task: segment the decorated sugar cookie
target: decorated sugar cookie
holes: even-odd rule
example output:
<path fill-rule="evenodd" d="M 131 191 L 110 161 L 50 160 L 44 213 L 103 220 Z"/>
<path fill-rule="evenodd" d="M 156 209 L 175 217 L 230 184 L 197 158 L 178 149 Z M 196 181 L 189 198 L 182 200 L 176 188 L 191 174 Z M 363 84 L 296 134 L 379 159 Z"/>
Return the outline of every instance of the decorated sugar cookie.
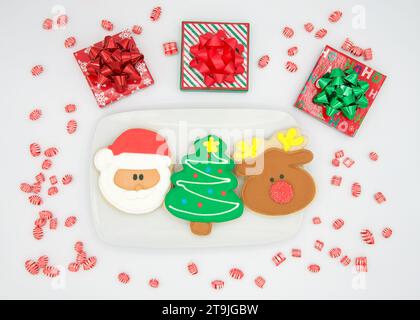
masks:
<path fill-rule="evenodd" d="M 316 190 L 314 181 L 310 174 L 303 169 L 302 165 L 308 163 L 313 160 L 313 155 L 311 151 L 304 149 L 306 138 L 300 135 L 299 131 L 295 128 L 291 128 L 284 132 L 278 132 L 271 138 L 264 143 L 264 147 L 254 152 L 251 157 L 242 156 L 242 162 L 235 167 L 235 173 L 240 176 L 244 176 L 245 180 L 242 192 L 242 198 L 246 207 L 257 213 L 274 216 L 291 214 L 304 208 L 313 200 Z"/>
<path fill-rule="evenodd" d="M 121 134 L 112 144 L 107 147 L 100 149 L 95 155 L 94 162 L 95 166 L 99 172 L 99 188 L 102 194 L 107 201 L 121 211 L 132 214 L 143 214 L 151 212 L 162 205 L 166 193 L 170 186 L 170 169 L 171 161 L 167 144 L 164 138 L 155 132 L 144 129 L 129 129 Z"/>
<path fill-rule="evenodd" d="M 210 135 L 204 138 L 196 140 L 194 144 L 195 149 L 195 153 L 185 156 L 182 160 L 183 170 L 173 174 L 171 180 L 174 186 L 167 195 L 165 199 L 165 206 L 170 213 L 179 218 L 190 221 L 190 228 L 193 233 L 199 235 L 208 235 L 211 231 L 213 222 L 223 222 L 235 219 L 241 216 L 243 212 L 243 206 L 242 202 L 233 190 L 237 187 L 237 180 L 232 171 L 234 167 L 234 162 L 226 153 L 226 145 L 221 139 L 212 135 Z"/>

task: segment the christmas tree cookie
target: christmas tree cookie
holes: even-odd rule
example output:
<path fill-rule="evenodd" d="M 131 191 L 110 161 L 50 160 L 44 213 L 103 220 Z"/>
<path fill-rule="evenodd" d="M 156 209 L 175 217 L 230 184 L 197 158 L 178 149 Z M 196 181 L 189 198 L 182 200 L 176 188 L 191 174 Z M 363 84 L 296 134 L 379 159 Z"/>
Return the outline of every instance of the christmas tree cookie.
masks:
<path fill-rule="evenodd" d="M 226 145 L 219 137 L 210 135 L 204 138 L 194 141 L 195 153 L 184 156 L 182 160 L 183 170 L 175 173 L 171 176 L 171 180 L 174 186 L 166 196 L 165 201 L 165 206 L 170 213 L 179 218 L 189 221 L 191 230 L 194 234 L 201 235 L 208 235 L 211 231 L 212 227 L 212 223 L 229 221 L 237 218 L 241 216 L 243 212 L 243 203 L 233 190 L 237 187 L 237 179 L 232 172 L 235 165 L 233 161 L 226 153 Z"/>

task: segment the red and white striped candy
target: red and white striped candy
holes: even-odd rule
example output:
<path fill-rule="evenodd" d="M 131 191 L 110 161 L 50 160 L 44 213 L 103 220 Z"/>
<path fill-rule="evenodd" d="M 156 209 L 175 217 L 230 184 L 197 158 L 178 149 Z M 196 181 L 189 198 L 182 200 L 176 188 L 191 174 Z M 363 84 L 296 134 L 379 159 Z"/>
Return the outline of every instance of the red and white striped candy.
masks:
<path fill-rule="evenodd" d="M 284 28 L 282 32 L 285 37 L 290 39 L 291 38 L 292 38 L 294 34 L 294 30 L 291 28 L 287 26 L 285 27 Z"/>
<path fill-rule="evenodd" d="M 350 168 L 355 162 L 354 160 L 348 157 L 347 157 L 343 160 L 343 164 L 348 168 Z"/>
<path fill-rule="evenodd" d="M 314 244 L 314 248 L 319 251 L 323 251 L 322 250 L 324 246 L 324 242 L 320 241 L 321 240 L 316 240 Z"/>
<path fill-rule="evenodd" d="M 309 23 L 304 24 L 304 29 L 308 32 L 312 32 L 314 29 L 314 25 L 312 23 L 308 22 Z"/>
<path fill-rule="evenodd" d="M 313 217 L 312 221 L 314 225 L 315 224 L 316 225 L 321 224 L 321 220 L 320 217 Z"/>
<path fill-rule="evenodd" d="M 356 182 L 352 184 L 351 190 L 352 196 L 357 197 L 359 197 L 361 193 L 361 185 L 358 183 Z"/>
<path fill-rule="evenodd" d="M 329 252 L 330 257 L 333 258 L 337 258 L 341 255 L 342 251 L 340 248 L 332 248 Z"/>
<path fill-rule="evenodd" d="M 38 195 L 32 195 L 28 197 L 29 201 L 32 205 L 34 205 L 38 206 L 42 204 L 43 202 L 42 198 Z"/>
<path fill-rule="evenodd" d="M 364 51 L 363 49 L 357 46 L 352 46 L 351 50 L 350 48 L 350 53 L 354 55 L 355 56 L 359 57 L 363 55 L 363 51 Z"/>
<path fill-rule="evenodd" d="M 29 147 L 30 152 L 32 156 L 36 157 L 40 155 L 41 153 L 41 148 L 39 144 L 37 143 L 31 143 Z"/>
<path fill-rule="evenodd" d="M 274 262 L 275 266 L 278 266 L 283 263 L 286 259 L 286 258 L 282 252 L 278 252 L 277 254 L 272 257 L 272 261 Z"/>
<path fill-rule="evenodd" d="M 43 238 L 44 232 L 43 234 L 43 229 L 40 227 L 39 226 L 35 226 L 33 230 L 33 237 L 37 240 L 39 240 Z"/>
<path fill-rule="evenodd" d="M 43 170 L 47 170 L 51 168 L 52 164 L 52 161 L 49 159 L 45 159 L 47 160 L 44 160 L 42 164 L 42 168 Z"/>
<path fill-rule="evenodd" d="M 320 39 L 322 39 L 327 34 L 327 30 L 324 28 L 322 28 L 315 33 L 315 38 Z"/>
<path fill-rule="evenodd" d="M 372 60 L 373 58 L 373 53 L 371 48 L 368 48 L 363 51 L 364 60 Z"/>
<path fill-rule="evenodd" d="M 369 154 L 369 158 L 373 161 L 377 161 L 379 157 L 377 153 L 375 152 L 370 152 Z"/>
<path fill-rule="evenodd" d="M 42 114 L 42 110 L 40 109 L 34 109 L 34 110 L 30 112 L 29 117 L 29 118 L 31 121 L 35 121 L 41 118 Z"/>
<path fill-rule="evenodd" d="M 86 271 L 90 270 L 95 267 L 97 262 L 97 258 L 93 256 L 88 258 L 83 262 L 83 269 Z"/>
<path fill-rule="evenodd" d="M 223 289 L 224 285 L 224 281 L 222 280 L 215 280 L 211 282 L 211 284 L 212 288 L 218 290 Z"/>
<path fill-rule="evenodd" d="M 32 260 L 28 260 L 26 261 L 25 262 L 25 267 L 28 272 L 33 275 L 37 275 L 39 273 L 40 269 L 40 268 L 37 262 Z"/>
<path fill-rule="evenodd" d="M 77 222 L 77 218 L 74 216 L 68 216 L 70 217 L 66 218 L 64 226 L 65 225 L 67 227 L 71 227 Z"/>
<path fill-rule="evenodd" d="M 367 244 L 372 245 L 375 243 L 374 237 L 371 231 L 367 229 L 362 229 L 362 231 L 360 232 L 362 240 Z"/>
<path fill-rule="evenodd" d="M 335 220 L 334 221 L 332 225 L 335 230 L 337 230 L 341 229 L 344 225 L 344 220 L 340 218 Z"/>
<path fill-rule="evenodd" d="M 172 55 L 176 55 L 178 52 L 177 43 L 175 42 L 165 42 L 167 43 L 163 43 L 164 55 L 168 56 Z"/>
<path fill-rule="evenodd" d="M 36 182 L 41 183 L 45 182 L 45 176 L 42 172 L 38 174 L 35 177 Z"/>
<path fill-rule="evenodd" d="M 159 6 L 158 6 L 154 8 L 153 9 L 150 15 L 150 20 L 155 22 L 155 21 L 159 20 L 160 17 L 162 12 L 162 8 Z"/>
<path fill-rule="evenodd" d="M 42 219 L 48 220 L 52 219 L 53 215 L 51 211 L 45 210 L 43 210 L 39 212 L 39 217 Z"/>
<path fill-rule="evenodd" d="M 132 28 L 132 32 L 135 34 L 139 35 L 141 34 L 143 30 L 141 26 L 139 25 L 134 25 Z"/>
<path fill-rule="evenodd" d="M 64 15 L 61 15 L 57 17 L 57 21 L 56 22 L 59 27 L 63 27 L 63 26 L 67 25 L 68 21 L 68 16 L 66 14 L 62 14 Z"/>
<path fill-rule="evenodd" d="M 80 264 L 79 264 L 76 262 L 71 262 L 68 266 L 68 270 L 71 272 L 77 272 L 80 268 Z"/>
<path fill-rule="evenodd" d="M 340 11 L 335 11 L 331 13 L 328 19 L 331 23 L 335 23 L 339 21 L 341 18 L 343 13 Z"/>
<path fill-rule="evenodd" d="M 46 225 L 47 220 L 45 219 L 39 218 L 37 219 L 36 219 L 34 223 L 36 227 L 37 226 L 42 227 Z"/>
<path fill-rule="evenodd" d="M 289 61 L 287 61 L 285 66 L 286 70 L 292 73 L 296 72 L 298 70 L 298 66 L 293 62 Z"/>
<path fill-rule="evenodd" d="M 42 27 L 44 28 L 42 29 L 48 30 L 52 29 L 53 21 L 52 19 L 48 18 L 46 18 L 43 22 Z"/>
<path fill-rule="evenodd" d="M 126 284 L 130 281 L 130 277 L 127 273 L 123 272 L 118 274 L 118 279 L 121 283 Z"/>
<path fill-rule="evenodd" d="M 76 43 L 76 38 L 73 36 L 66 38 L 64 42 L 64 44 L 65 48 L 69 48 L 73 47 Z"/>
<path fill-rule="evenodd" d="M 56 277 L 60 274 L 60 270 L 57 268 L 53 266 L 46 266 L 43 270 L 44 275 L 48 276 L 46 277 L 52 277 L 50 278 Z"/>
<path fill-rule="evenodd" d="M 39 267 L 39 268 L 43 268 L 48 265 L 49 259 L 50 258 L 46 255 L 42 255 L 44 256 L 39 257 L 37 262 Z"/>
<path fill-rule="evenodd" d="M 354 44 L 349 38 L 346 38 L 341 46 L 341 47 L 344 51 L 348 51 L 348 52 L 353 48 Z"/>
<path fill-rule="evenodd" d="M 361 272 L 367 272 L 368 270 L 367 261 L 367 257 L 358 257 L 354 259 L 356 260 L 355 261 L 356 271 Z"/>
<path fill-rule="evenodd" d="M 79 241 L 77 241 L 74 246 L 75 251 L 79 253 L 83 252 L 84 248 L 84 246 L 83 242 Z"/>
<path fill-rule="evenodd" d="M 320 266 L 316 264 L 311 264 L 308 266 L 308 270 L 313 273 L 318 273 L 320 270 Z"/>
<path fill-rule="evenodd" d="M 76 262 L 80 264 L 82 264 L 86 261 L 87 257 L 87 256 L 86 252 L 82 251 L 80 251 L 76 256 Z"/>
<path fill-rule="evenodd" d="M 158 288 L 159 284 L 159 283 L 158 279 L 153 278 L 149 280 L 149 286 L 153 288 Z"/>
<path fill-rule="evenodd" d="M 191 275 L 194 275 L 198 273 L 198 269 L 197 265 L 193 262 L 190 262 L 187 267 L 188 271 Z"/>
<path fill-rule="evenodd" d="M 48 191 L 48 195 L 51 196 L 56 195 L 58 192 L 58 188 L 55 186 L 53 186 L 49 188 Z"/>
<path fill-rule="evenodd" d="M 340 263 L 345 266 L 347 266 L 351 263 L 351 259 L 346 255 L 344 256 L 340 259 Z"/>
<path fill-rule="evenodd" d="M 37 194 L 41 192 L 41 186 L 42 182 L 38 182 L 34 183 L 31 187 L 32 189 L 32 193 L 33 193 Z"/>
<path fill-rule="evenodd" d="M 268 55 L 263 55 L 263 56 L 259 58 L 258 63 L 258 67 L 260 68 L 264 68 L 269 64 L 270 58 Z"/>
<path fill-rule="evenodd" d="M 20 186 L 20 190 L 26 193 L 31 193 L 32 191 L 32 186 L 30 184 L 26 183 L 21 183 Z"/>
<path fill-rule="evenodd" d="M 301 256 L 301 249 L 298 249 L 294 248 L 291 253 L 292 257 L 300 258 Z"/>
<path fill-rule="evenodd" d="M 288 54 L 288 56 L 293 56 L 297 54 L 298 52 L 298 47 L 296 46 L 292 46 L 294 47 L 289 48 L 287 52 Z"/>
<path fill-rule="evenodd" d="M 237 268 L 232 268 L 229 272 L 230 276 L 234 279 L 238 280 L 242 279 L 244 275 L 243 271 Z"/>
<path fill-rule="evenodd" d="M 263 288 L 266 282 L 266 280 L 261 276 L 257 276 L 259 277 L 255 278 L 254 283 L 258 286 L 256 287 Z"/>
<path fill-rule="evenodd" d="M 340 176 L 338 176 L 334 175 L 331 179 L 331 184 L 336 186 L 340 186 L 342 181 L 342 177 Z"/>
<path fill-rule="evenodd" d="M 49 147 L 51 148 L 47 148 L 44 152 L 44 155 L 48 157 L 52 157 L 58 154 L 59 151 L 58 150 L 56 147 Z"/>
<path fill-rule="evenodd" d="M 386 238 L 386 239 L 391 237 L 393 232 L 391 228 L 387 227 L 383 229 L 382 234 L 383 237 Z"/>
<path fill-rule="evenodd" d="M 32 67 L 31 72 L 32 76 L 39 76 L 44 70 L 43 66 L 41 65 L 36 65 Z"/>
<path fill-rule="evenodd" d="M 340 161 L 336 158 L 332 159 L 332 165 L 336 167 L 338 167 L 340 165 Z"/>
<path fill-rule="evenodd" d="M 50 176 L 49 179 L 51 185 L 53 185 L 57 184 L 58 180 L 57 182 L 57 178 L 54 174 L 53 176 Z"/>
<path fill-rule="evenodd" d="M 69 134 L 72 134 L 76 132 L 78 124 L 77 124 L 76 120 L 72 119 L 73 120 L 69 120 L 66 126 L 66 129 Z"/>
<path fill-rule="evenodd" d="M 76 110 L 76 105 L 74 104 L 67 104 L 65 107 L 65 112 L 70 113 L 75 112 Z"/>
<path fill-rule="evenodd" d="M 342 150 L 338 150 L 340 151 L 336 151 L 335 154 L 335 158 L 338 159 L 344 157 L 344 151 Z"/>
<path fill-rule="evenodd" d="M 386 201 L 386 199 L 384 195 L 380 192 L 376 192 L 378 193 L 375 193 L 374 198 L 378 204 L 380 204 Z"/>
<path fill-rule="evenodd" d="M 72 182 L 73 178 L 73 176 L 69 174 L 65 174 L 67 175 L 63 176 L 62 181 L 63 184 L 66 185 L 70 184 Z"/>
<path fill-rule="evenodd" d="M 105 20 L 105 19 L 101 21 L 101 24 L 102 28 L 108 31 L 112 31 L 114 27 L 113 23 L 111 21 L 107 20 Z"/>
<path fill-rule="evenodd" d="M 51 230 L 56 230 L 58 225 L 58 221 L 57 218 L 52 218 L 50 219 L 49 228 Z"/>

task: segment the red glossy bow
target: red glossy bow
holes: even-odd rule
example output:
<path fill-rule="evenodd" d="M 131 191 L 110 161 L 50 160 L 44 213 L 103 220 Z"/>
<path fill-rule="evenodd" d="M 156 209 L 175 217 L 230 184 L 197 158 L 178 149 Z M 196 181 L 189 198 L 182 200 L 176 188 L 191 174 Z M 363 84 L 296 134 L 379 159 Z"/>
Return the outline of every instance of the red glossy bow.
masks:
<path fill-rule="evenodd" d="M 136 63 L 143 60 L 144 56 L 139 51 L 133 39 L 132 38 L 128 38 L 117 40 L 110 36 L 106 36 L 102 42 L 91 47 L 89 55 L 91 59 L 87 66 L 87 71 L 92 80 L 97 82 L 100 85 L 111 83 L 118 92 L 123 92 L 127 87 L 129 81 L 138 82 L 142 79 L 135 67 Z"/>
<path fill-rule="evenodd" d="M 224 30 L 219 30 L 216 34 L 209 32 L 200 36 L 198 44 L 191 47 L 190 51 L 193 56 L 193 60 L 190 62 L 190 66 L 198 70 L 203 75 L 206 86 L 210 86 L 216 83 L 220 83 L 225 82 L 232 83 L 235 81 L 234 76 L 238 74 L 242 74 L 245 70 L 243 66 L 244 59 L 242 55 L 244 50 L 244 46 L 238 43 L 235 38 L 229 38 Z"/>

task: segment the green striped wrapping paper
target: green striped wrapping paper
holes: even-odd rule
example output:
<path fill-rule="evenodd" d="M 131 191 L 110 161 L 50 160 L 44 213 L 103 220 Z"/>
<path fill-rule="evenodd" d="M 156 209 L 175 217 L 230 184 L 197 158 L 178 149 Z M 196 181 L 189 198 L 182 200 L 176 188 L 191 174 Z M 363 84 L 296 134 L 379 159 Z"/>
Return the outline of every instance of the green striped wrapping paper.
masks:
<path fill-rule="evenodd" d="M 184 21 L 182 24 L 182 43 L 181 66 L 181 90 L 213 90 L 236 91 L 248 91 L 249 67 L 249 30 L 250 28 L 249 23 L 236 23 L 214 22 L 200 22 Z M 219 30 L 223 30 L 231 37 L 235 38 L 238 42 L 244 46 L 244 50 L 243 54 L 244 60 L 244 65 L 245 73 L 235 76 L 235 82 L 231 83 L 216 83 L 209 87 L 205 85 L 202 74 L 197 70 L 189 66 L 193 57 L 190 52 L 190 48 L 198 43 L 199 36 L 209 32 L 215 33 Z"/>

